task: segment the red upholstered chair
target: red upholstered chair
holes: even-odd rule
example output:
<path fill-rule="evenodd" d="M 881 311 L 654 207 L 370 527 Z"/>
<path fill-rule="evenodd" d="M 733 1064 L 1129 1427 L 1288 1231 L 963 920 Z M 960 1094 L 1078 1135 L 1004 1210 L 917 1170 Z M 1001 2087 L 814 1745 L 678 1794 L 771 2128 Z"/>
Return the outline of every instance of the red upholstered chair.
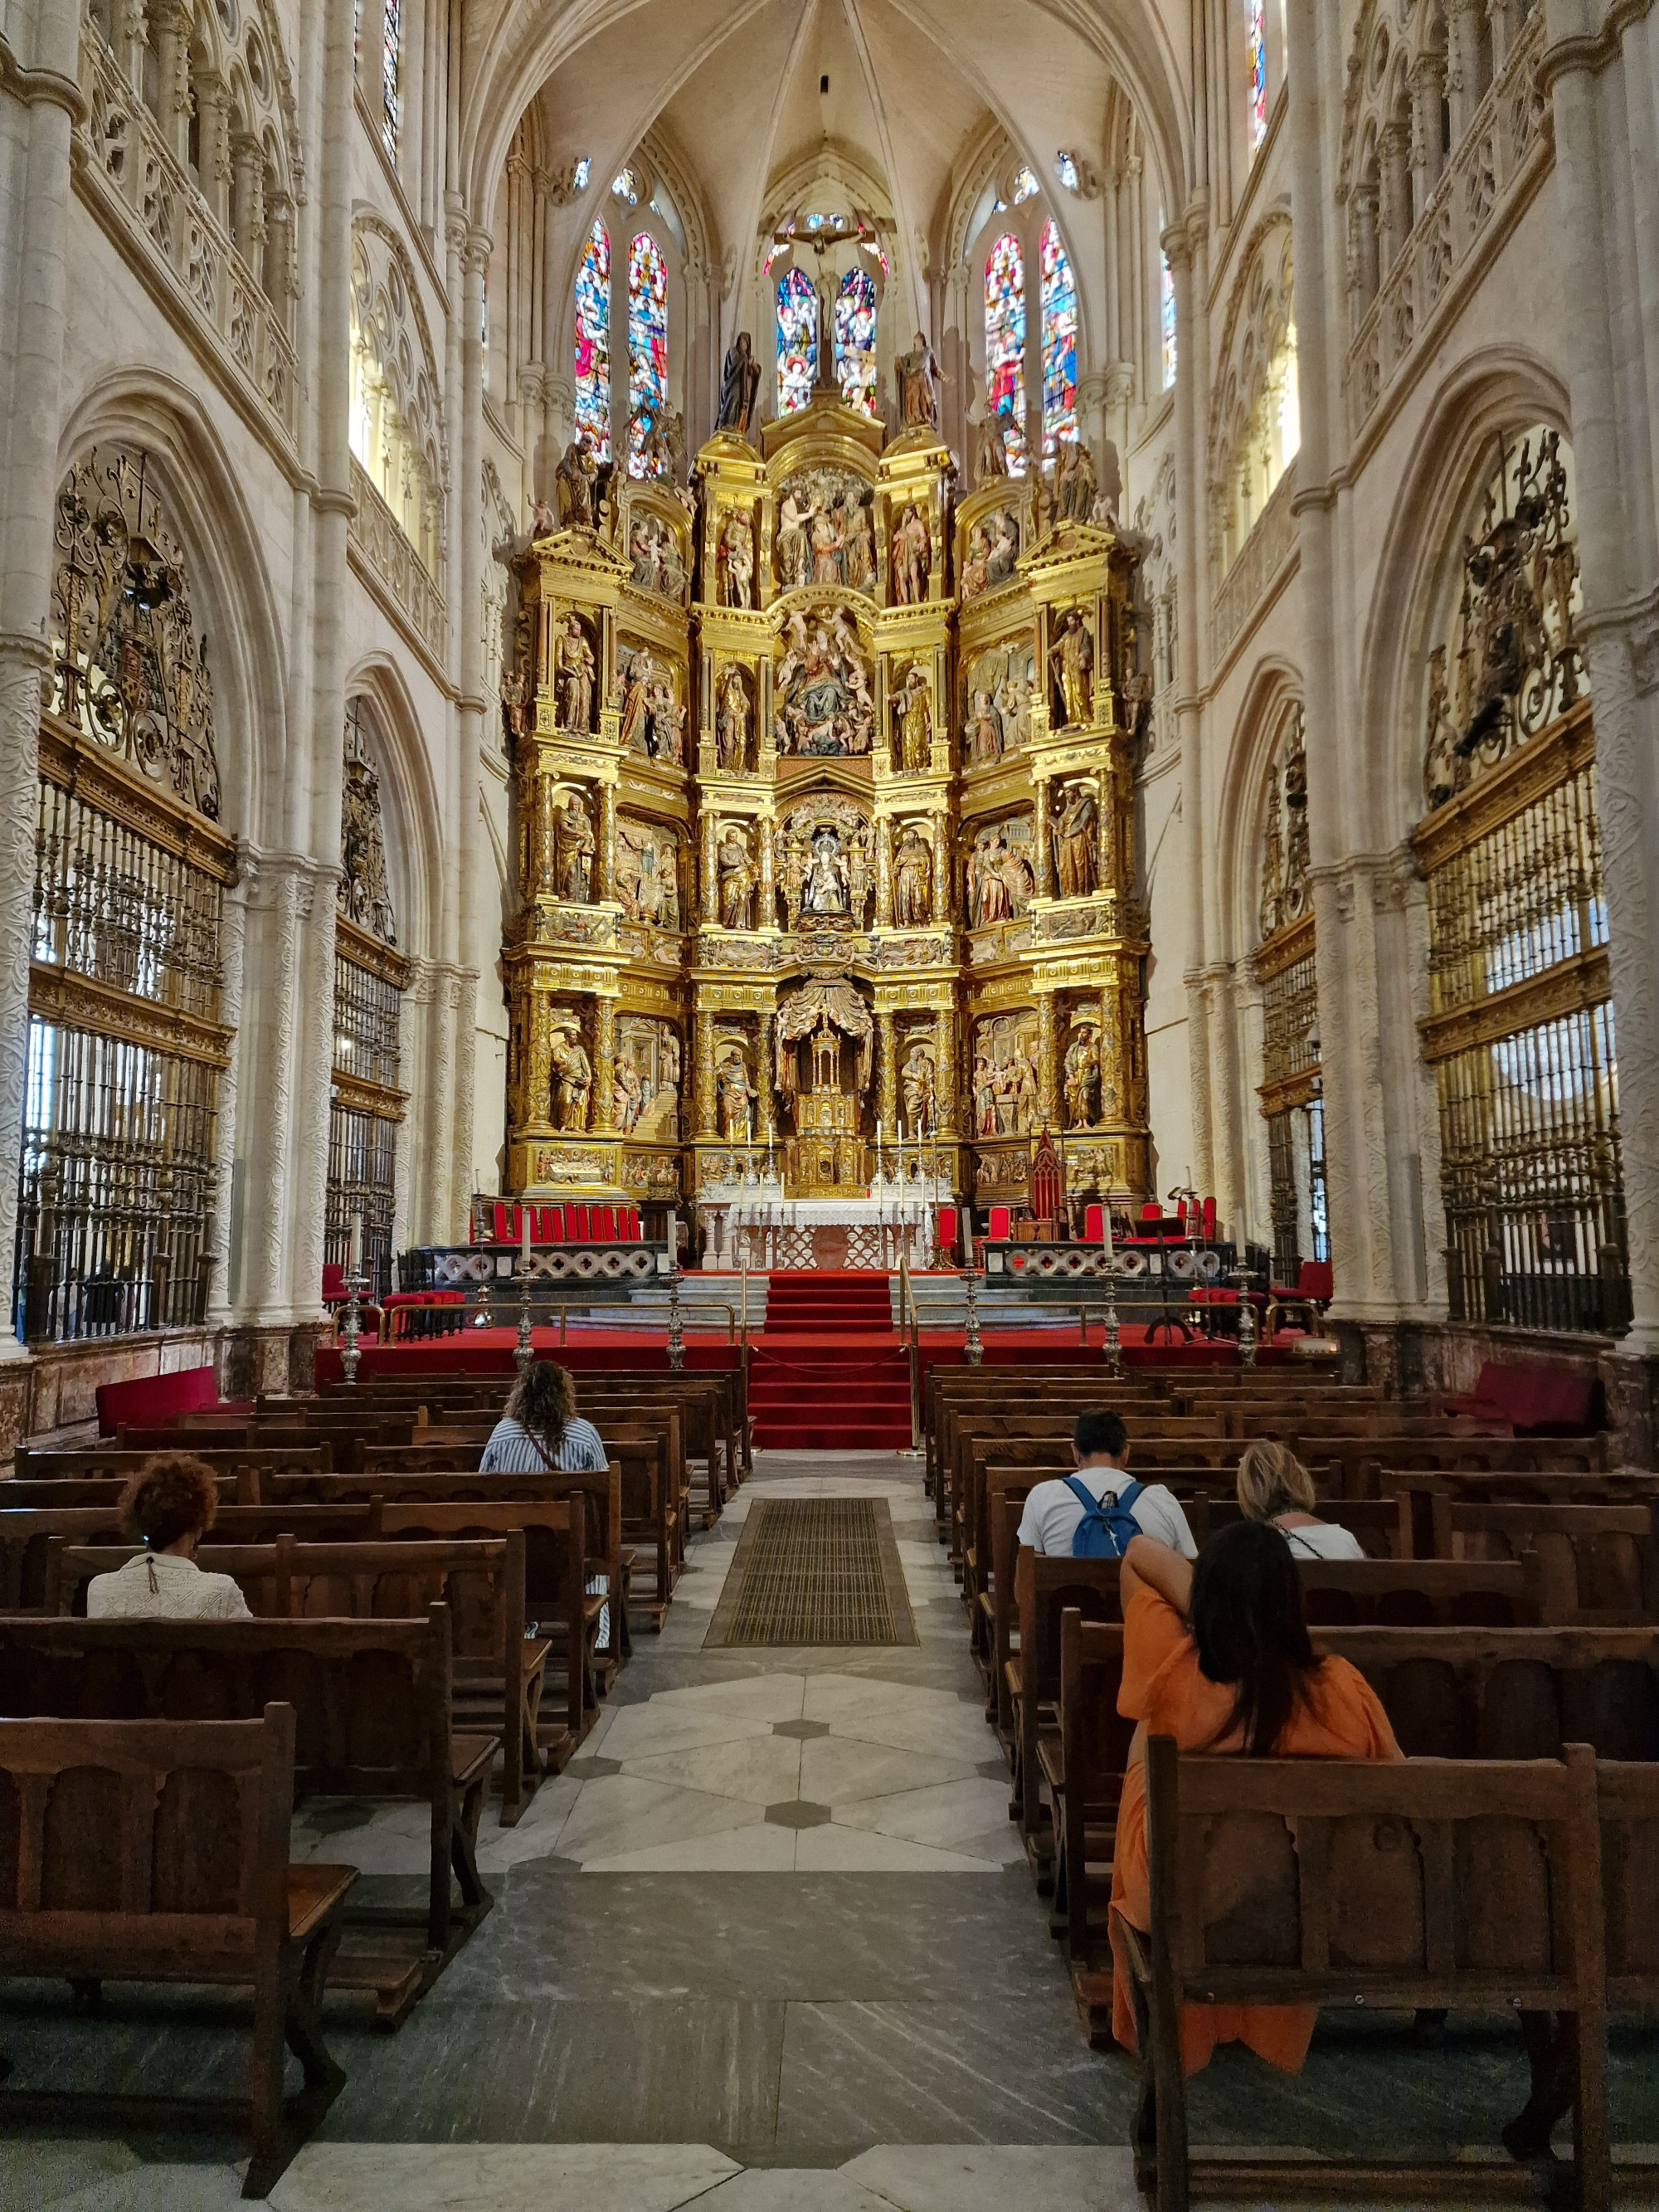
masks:
<path fill-rule="evenodd" d="M 557 1243 L 566 1241 L 567 1235 L 565 1207 L 560 1203 L 544 1209 L 548 1224 L 547 1242 Z"/>
<path fill-rule="evenodd" d="M 1149 1201 L 1143 1204 L 1140 1212 L 1140 1219 L 1145 1223 L 1156 1223 L 1163 1219 L 1163 1208 L 1161 1203 L 1155 1201 Z"/>
<path fill-rule="evenodd" d="M 623 1233 L 627 1241 L 633 1243 L 641 1242 L 641 1226 L 638 1208 L 631 1205 L 624 1210 L 624 1223 Z"/>
<path fill-rule="evenodd" d="M 1085 1206 L 1084 1224 L 1083 1241 L 1090 1246 L 1099 1246 L 1104 1243 L 1105 1208 L 1101 1203 L 1091 1203 Z"/>
<path fill-rule="evenodd" d="M 617 1242 L 617 1218 L 615 1207 L 607 1206 L 592 1209 L 592 1241 L 609 1244 Z"/>
<path fill-rule="evenodd" d="M 589 1241 L 589 1207 L 584 1204 L 568 1203 L 566 1209 L 568 1234 L 571 1241 L 580 1243 Z"/>
<path fill-rule="evenodd" d="M 510 1224 L 511 1208 L 503 1201 L 497 1201 L 493 1205 L 491 1231 L 493 1242 L 499 1244 L 513 1241 L 513 1232 Z"/>
<path fill-rule="evenodd" d="M 1011 1212 L 1007 1206 L 994 1206 L 989 1208 L 987 1241 L 999 1243 L 1009 1241 L 1011 1237 Z"/>
<path fill-rule="evenodd" d="M 1334 1269 L 1329 1261 L 1303 1261 L 1300 1264 L 1295 1290 L 1275 1290 L 1267 1307 L 1267 1340 L 1271 1338 L 1283 1312 L 1301 1313 L 1308 1330 L 1316 1334 L 1322 1333 L 1322 1317 L 1334 1294 Z"/>
<path fill-rule="evenodd" d="M 936 1211 L 935 1234 L 935 1254 L 944 1255 L 954 1261 L 957 1252 L 958 1235 L 958 1209 L 954 1206 L 939 1206 Z"/>
<path fill-rule="evenodd" d="M 1215 1240 L 1218 1213 L 1217 1200 L 1212 1195 L 1203 1199 L 1201 1206 L 1201 1224 L 1203 1238 L 1208 1243 Z"/>

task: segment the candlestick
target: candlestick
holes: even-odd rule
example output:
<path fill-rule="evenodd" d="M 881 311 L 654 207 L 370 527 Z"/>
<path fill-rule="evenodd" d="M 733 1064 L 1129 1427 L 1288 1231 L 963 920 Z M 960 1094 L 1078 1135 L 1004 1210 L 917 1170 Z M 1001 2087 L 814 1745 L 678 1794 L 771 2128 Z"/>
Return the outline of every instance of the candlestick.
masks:
<path fill-rule="evenodd" d="M 362 1249 L 362 1215 L 359 1210 L 351 1216 L 349 1249 L 349 1272 L 355 1276 L 361 1273 Z"/>
<path fill-rule="evenodd" d="M 532 1223 L 531 1210 L 529 1206 L 520 1203 L 521 1227 L 521 1270 L 527 1273 L 532 1248 Z"/>

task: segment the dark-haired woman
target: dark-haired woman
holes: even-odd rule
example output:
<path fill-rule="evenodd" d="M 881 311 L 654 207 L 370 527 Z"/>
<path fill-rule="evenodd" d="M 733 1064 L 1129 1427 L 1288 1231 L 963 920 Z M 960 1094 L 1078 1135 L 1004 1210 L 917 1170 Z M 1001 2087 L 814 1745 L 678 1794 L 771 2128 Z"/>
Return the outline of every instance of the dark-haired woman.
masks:
<path fill-rule="evenodd" d="M 192 1555 L 200 1539 L 212 1525 L 216 1514 L 216 1483 L 212 1472 L 198 1456 L 180 1453 L 154 1455 L 127 1484 L 120 1502 L 123 1525 L 131 1540 L 146 1547 L 117 1571 L 94 1577 L 88 1587 L 88 1619 L 145 1618 L 215 1620 L 250 1619 L 252 1614 L 240 1589 L 231 1576 L 201 1571 Z"/>
<path fill-rule="evenodd" d="M 509 1395 L 505 1412 L 489 1437 L 480 1462 L 480 1471 L 513 1474 L 605 1469 L 608 1462 L 603 1443 L 592 1424 L 576 1415 L 573 1380 L 567 1370 L 554 1362 L 537 1359 L 527 1367 Z"/>
<path fill-rule="evenodd" d="M 1284 1534 L 1272 1526 L 1244 1520 L 1218 1530 L 1193 1563 L 1145 1534 L 1132 1539 L 1122 1565 L 1124 1663 L 1118 1711 L 1140 1723 L 1132 1747 L 1117 1820 L 1111 1899 L 1130 1924 L 1146 1931 L 1151 1926 L 1143 1747 L 1148 1735 L 1173 1736 L 1183 1752 L 1240 1755 L 1398 1759 L 1401 1756 L 1382 1706 L 1359 1672 L 1342 1658 L 1316 1659 L 1304 1620 L 1300 1580 Z M 1287 2073 L 1300 2070 L 1312 2034 L 1316 2008 L 1185 2005 L 1181 2011 L 1182 2069 L 1188 2075 L 1206 2066 L 1217 2043 L 1237 2039 Z M 1114 2033 L 1131 2050 L 1136 2039 L 1124 1964 L 1119 1960 L 1115 1972 Z"/>

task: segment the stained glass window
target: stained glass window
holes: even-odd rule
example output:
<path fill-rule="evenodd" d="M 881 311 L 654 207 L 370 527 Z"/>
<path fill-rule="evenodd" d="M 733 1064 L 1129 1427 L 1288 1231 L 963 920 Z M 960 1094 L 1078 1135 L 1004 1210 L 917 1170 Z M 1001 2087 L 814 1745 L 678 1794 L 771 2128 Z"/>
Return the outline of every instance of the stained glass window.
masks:
<path fill-rule="evenodd" d="M 591 156 L 584 155 L 575 162 L 572 174 L 573 189 L 578 193 L 586 189 L 591 172 Z"/>
<path fill-rule="evenodd" d="M 1079 192 L 1081 186 L 1079 173 L 1075 155 L 1062 149 L 1056 157 L 1056 173 L 1060 181 L 1065 188 L 1074 192 Z"/>
<path fill-rule="evenodd" d="M 642 454 L 646 438 L 668 404 L 667 272 L 663 253 L 650 234 L 642 232 L 634 239 L 629 259 L 628 332 L 629 373 L 629 474 L 639 477 L 649 472 Z"/>
<path fill-rule="evenodd" d="M 810 401 L 817 368 L 817 295 L 811 280 L 800 268 L 786 270 L 777 287 L 778 406 L 780 416 L 805 407 Z"/>
<path fill-rule="evenodd" d="M 640 191 L 636 173 L 629 167 L 624 167 L 613 179 L 611 187 L 612 194 L 631 207 L 638 204 Z"/>
<path fill-rule="evenodd" d="M 1056 224 L 1051 217 L 1043 226 L 1040 244 L 1042 270 L 1041 305 L 1043 388 L 1043 458 L 1054 460 L 1060 443 L 1076 439 L 1078 301 L 1074 277 Z"/>
<path fill-rule="evenodd" d="M 1024 378 L 1025 306 L 1023 257 L 1018 241 L 1012 234 L 1005 234 L 994 245 L 986 264 L 985 289 L 987 380 L 987 411 L 1004 416 L 1005 447 L 1011 471 L 1021 474 L 1025 465 L 1025 401 Z"/>
<path fill-rule="evenodd" d="M 381 134 L 388 153 L 395 158 L 398 149 L 400 118 L 400 0 L 384 0 L 383 9 L 382 118 Z"/>
<path fill-rule="evenodd" d="M 1267 123 L 1267 66 L 1264 0 L 1247 0 L 1247 51 L 1249 108 L 1249 143 L 1252 155 L 1259 148 L 1266 136 Z"/>
<path fill-rule="evenodd" d="M 876 411 L 877 362 L 876 358 L 877 295 L 872 278 L 863 268 L 854 266 L 842 280 L 835 307 L 835 348 L 837 380 L 844 402 L 873 417 Z"/>
<path fill-rule="evenodd" d="M 1013 204 L 1018 205 L 1039 190 L 1036 178 L 1029 167 L 1022 165 L 1015 173 L 1013 180 Z"/>
<path fill-rule="evenodd" d="M 576 389 L 575 416 L 578 436 L 602 463 L 610 459 L 610 375 L 609 326 L 611 272 L 609 240 L 602 222 L 593 222 L 575 283 L 574 379 Z"/>
<path fill-rule="evenodd" d="M 1175 384 L 1177 367 L 1176 295 L 1170 264 L 1166 254 L 1161 258 L 1161 283 L 1160 311 L 1162 341 L 1163 385 L 1166 391 Z"/>

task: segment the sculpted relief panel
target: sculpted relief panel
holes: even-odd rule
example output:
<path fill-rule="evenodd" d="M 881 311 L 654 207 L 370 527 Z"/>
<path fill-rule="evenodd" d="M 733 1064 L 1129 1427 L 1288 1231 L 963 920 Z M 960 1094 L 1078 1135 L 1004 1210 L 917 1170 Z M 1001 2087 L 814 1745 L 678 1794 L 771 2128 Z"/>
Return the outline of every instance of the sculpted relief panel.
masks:
<path fill-rule="evenodd" d="M 617 896 L 628 920 L 677 932 L 682 926 L 679 863 L 681 842 L 679 833 L 670 825 L 644 822 L 625 815 L 617 816 L 616 889 Z"/>
<path fill-rule="evenodd" d="M 966 890 L 969 925 L 976 929 L 1025 915 L 1036 887 L 1033 854 L 1033 819 L 1030 812 L 1012 815 L 976 831 L 966 863 Z"/>
<path fill-rule="evenodd" d="M 1037 689 L 1036 653 L 1028 642 L 1021 640 L 989 647 L 976 656 L 968 668 L 964 690 L 968 707 L 963 732 L 964 767 L 992 765 L 1027 745 L 1030 734 L 1030 709 Z"/>
<path fill-rule="evenodd" d="M 872 663 L 860 645 L 856 623 L 848 609 L 840 608 L 811 615 L 799 609 L 787 620 L 784 653 L 777 668 L 775 688 L 774 737 L 780 757 L 855 757 L 870 755 L 873 744 L 875 715 Z"/>
<path fill-rule="evenodd" d="M 849 799 L 822 793 L 797 803 L 781 817 L 776 835 L 777 878 L 791 931 L 801 921 L 845 917 L 859 928 L 866 927 L 875 888 L 871 825 L 862 811 Z"/>
<path fill-rule="evenodd" d="M 785 482 L 781 489 L 775 549 L 778 587 L 785 592 L 812 586 L 834 587 L 873 596 L 878 587 L 873 493 L 872 488 L 854 472 L 826 465 L 802 471 Z"/>

